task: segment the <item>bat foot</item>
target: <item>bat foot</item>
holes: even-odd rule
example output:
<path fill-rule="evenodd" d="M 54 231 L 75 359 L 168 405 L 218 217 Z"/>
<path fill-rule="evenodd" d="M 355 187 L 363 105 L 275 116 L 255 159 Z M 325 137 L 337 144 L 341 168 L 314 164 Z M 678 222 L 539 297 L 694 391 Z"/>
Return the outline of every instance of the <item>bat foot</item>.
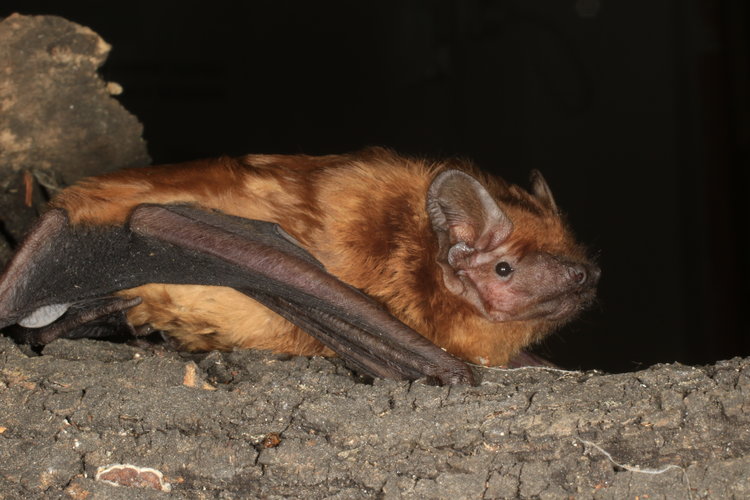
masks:
<path fill-rule="evenodd" d="M 152 325 L 148 324 L 144 324 L 134 327 L 133 328 L 134 337 L 139 338 L 147 337 L 158 331 Z"/>
<path fill-rule="evenodd" d="M 14 325 L 4 330 L 17 342 L 40 346 L 45 345 L 59 338 L 75 339 L 80 338 L 105 338 L 123 336 L 131 337 L 137 335 L 136 331 L 127 319 L 125 311 L 141 303 L 141 298 L 104 297 L 70 305 L 67 310 L 58 320 L 51 324 L 36 328 Z"/>

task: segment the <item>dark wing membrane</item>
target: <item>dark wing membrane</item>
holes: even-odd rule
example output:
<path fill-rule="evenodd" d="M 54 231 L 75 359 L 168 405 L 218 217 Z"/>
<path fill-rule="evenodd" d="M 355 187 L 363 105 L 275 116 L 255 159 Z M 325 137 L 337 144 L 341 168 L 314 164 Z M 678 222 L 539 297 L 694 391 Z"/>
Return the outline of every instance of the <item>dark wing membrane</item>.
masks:
<path fill-rule="evenodd" d="M 141 205 L 134 210 L 126 226 L 70 226 L 64 211 L 54 210 L 45 214 L 19 250 L 0 279 L 0 327 L 17 323 L 42 307 L 98 298 L 122 290 L 149 283 L 189 284 L 229 286 L 257 300 L 299 326 L 331 348 L 360 371 L 377 377 L 413 379 L 426 376 L 442 383 L 473 383 L 473 374 L 467 366 L 400 322 L 371 298 L 327 273 L 321 264 L 275 224 L 245 219 L 185 205 Z"/>

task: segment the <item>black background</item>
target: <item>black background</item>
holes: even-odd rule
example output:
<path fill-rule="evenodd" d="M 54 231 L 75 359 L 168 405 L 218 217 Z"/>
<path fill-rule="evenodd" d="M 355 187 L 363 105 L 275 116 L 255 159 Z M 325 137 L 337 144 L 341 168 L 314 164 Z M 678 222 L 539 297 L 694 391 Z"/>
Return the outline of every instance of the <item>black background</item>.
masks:
<path fill-rule="evenodd" d="M 657 362 L 705 363 L 738 355 L 750 355 L 750 336 L 745 320 L 748 267 L 748 149 L 750 145 L 749 9 L 745 0 L 519 0 L 495 1 L 463 0 L 294 2 L 288 1 L 224 2 L 130 0 L 126 2 L 28 1 L 3 2 L 0 13 L 57 14 L 90 27 L 114 47 L 102 74 L 125 87 L 119 100 L 144 123 L 150 153 L 156 163 L 242 153 L 340 153 L 371 145 L 386 145 L 401 152 L 434 157 L 461 155 L 512 181 L 526 185 L 530 168 L 542 170 L 578 236 L 599 254 L 603 272 L 598 303 L 591 311 L 546 342 L 541 351 L 566 367 L 630 370 Z"/>

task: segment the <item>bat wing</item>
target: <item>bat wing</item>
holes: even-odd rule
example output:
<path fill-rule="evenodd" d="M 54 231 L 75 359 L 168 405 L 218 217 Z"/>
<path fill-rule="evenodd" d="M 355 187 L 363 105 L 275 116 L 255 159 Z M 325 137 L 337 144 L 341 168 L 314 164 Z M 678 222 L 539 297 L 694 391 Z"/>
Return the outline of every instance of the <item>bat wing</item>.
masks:
<path fill-rule="evenodd" d="M 231 287 L 266 305 L 328 346 L 360 372 L 377 377 L 407 379 L 427 377 L 444 384 L 473 383 L 473 374 L 466 364 L 444 351 L 399 321 L 369 296 L 337 279 L 276 224 L 245 219 L 186 205 L 140 205 L 133 210 L 127 224 L 120 226 L 71 225 L 64 210 L 52 210 L 41 218 L 0 277 L 0 328 L 15 324 L 49 329 L 75 327 L 100 316 L 132 307 L 139 299 L 106 298 L 111 293 L 149 283 L 216 285 Z M 76 313 L 76 305 L 93 301 L 104 301 L 93 310 L 84 308 Z"/>

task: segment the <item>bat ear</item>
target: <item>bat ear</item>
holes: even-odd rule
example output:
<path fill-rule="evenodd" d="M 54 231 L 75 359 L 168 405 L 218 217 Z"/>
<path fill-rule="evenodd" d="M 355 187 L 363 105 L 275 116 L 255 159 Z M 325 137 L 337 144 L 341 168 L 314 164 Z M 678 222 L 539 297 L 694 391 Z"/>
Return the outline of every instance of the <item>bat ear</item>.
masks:
<path fill-rule="evenodd" d="M 531 182 L 531 187 L 532 193 L 538 201 L 539 201 L 547 208 L 556 213 L 559 212 L 558 208 L 551 191 L 546 181 L 540 171 L 533 169 L 530 176 Z"/>
<path fill-rule="evenodd" d="M 513 227 L 512 223 L 483 185 L 470 175 L 457 170 L 448 170 L 439 174 L 433 181 L 428 191 L 427 200 L 427 208 L 433 228 L 439 236 L 441 247 L 445 245 L 452 247 L 460 243 L 477 250 L 490 250 L 496 248 L 509 236 Z M 449 241 L 444 241 L 446 235 Z"/>

